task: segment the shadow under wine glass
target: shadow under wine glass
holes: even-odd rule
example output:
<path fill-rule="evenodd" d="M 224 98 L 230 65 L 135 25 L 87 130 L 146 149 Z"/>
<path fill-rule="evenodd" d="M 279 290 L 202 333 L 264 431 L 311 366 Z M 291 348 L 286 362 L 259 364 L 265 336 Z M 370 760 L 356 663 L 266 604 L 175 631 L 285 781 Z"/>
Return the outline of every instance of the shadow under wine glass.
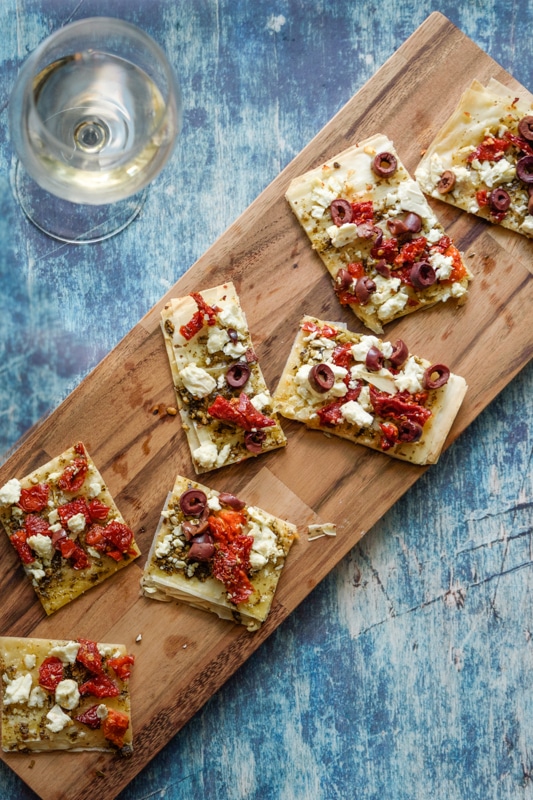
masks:
<path fill-rule="evenodd" d="M 149 183 L 158 175 L 170 156 L 181 128 L 182 107 L 180 90 L 176 77 L 161 48 L 140 29 L 120 19 L 98 17 L 85 19 L 65 25 L 42 42 L 22 66 L 11 94 L 9 107 L 10 133 L 18 158 L 15 170 L 15 195 L 27 217 L 43 232 L 63 242 L 86 244 L 101 241 L 123 230 L 141 210 Z"/>

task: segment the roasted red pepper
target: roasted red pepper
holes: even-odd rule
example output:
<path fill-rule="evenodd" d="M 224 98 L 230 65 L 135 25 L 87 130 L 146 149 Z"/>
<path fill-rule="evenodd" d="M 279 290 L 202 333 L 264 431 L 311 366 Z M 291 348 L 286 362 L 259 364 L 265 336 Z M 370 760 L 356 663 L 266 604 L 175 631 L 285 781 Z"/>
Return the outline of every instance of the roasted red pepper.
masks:
<path fill-rule="evenodd" d="M 117 697 L 120 693 L 118 687 L 104 672 L 91 678 L 80 686 L 79 689 L 80 695 L 91 695 L 99 698 L 108 697 Z"/>
<path fill-rule="evenodd" d="M 119 748 L 123 746 L 125 735 L 129 726 L 129 716 L 123 712 L 110 708 L 109 707 L 107 716 L 102 723 L 102 730 L 104 737 L 110 741 Z"/>
<path fill-rule="evenodd" d="M 215 541 L 215 553 L 212 563 L 212 573 L 214 577 L 222 582 L 227 590 L 229 598 L 235 604 L 246 602 L 253 592 L 253 587 L 248 577 L 250 568 L 250 554 L 253 543 L 253 537 L 242 534 L 242 527 L 246 522 L 246 517 L 238 511 L 230 510 L 225 510 L 209 517 L 209 529 Z"/>
<path fill-rule="evenodd" d="M 125 680 L 129 678 L 131 674 L 131 668 L 136 658 L 132 655 L 127 654 L 108 659 L 107 665 L 113 669 L 118 678 Z"/>
<path fill-rule="evenodd" d="M 207 410 L 212 417 L 219 420 L 231 423 L 247 431 L 251 431 L 273 426 L 277 423 L 272 419 L 264 415 L 254 407 L 246 393 L 242 392 L 238 398 L 232 398 L 228 400 L 220 395 L 217 395 L 214 402 Z"/>

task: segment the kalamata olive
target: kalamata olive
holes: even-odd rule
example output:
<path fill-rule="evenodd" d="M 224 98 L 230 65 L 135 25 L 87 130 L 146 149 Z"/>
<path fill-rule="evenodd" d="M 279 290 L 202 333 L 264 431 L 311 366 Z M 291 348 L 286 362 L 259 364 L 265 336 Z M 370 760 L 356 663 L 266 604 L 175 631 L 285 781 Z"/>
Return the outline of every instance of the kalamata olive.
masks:
<path fill-rule="evenodd" d="M 204 533 L 195 537 L 187 554 L 187 560 L 204 561 L 208 561 L 215 553 L 214 541 L 210 534 Z"/>
<path fill-rule="evenodd" d="M 262 445 L 266 438 L 266 433 L 263 431 L 250 431 L 245 433 L 244 439 L 244 443 L 247 450 L 252 453 L 260 453 L 262 450 Z"/>
<path fill-rule="evenodd" d="M 229 337 L 232 342 L 237 342 L 238 340 L 238 335 L 237 331 L 233 328 L 229 327 L 231 328 L 227 328 L 227 333 Z"/>
<path fill-rule="evenodd" d="M 519 159 L 516 165 L 516 173 L 519 179 L 525 183 L 529 184 L 533 183 L 533 156 L 527 155 Z"/>
<path fill-rule="evenodd" d="M 408 212 L 404 220 L 404 224 L 406 228 L 409 232 L 416 233 L 420 231 L 422 226 L 422 220 L 420 216 L 414 212 Z"/>
<path fill-rule="evenodd" d="M 335 382 L 335 376 L 330 366 L 324 363 L 321 363 L 313 366 L 309 372 L 308 377 L 309 382 L 314 390 L 319 393 L 324 393 L 331 389 Z"/>
<path fill-rule="evenodd" d="M 372 238 L 381 230 L 370 221 L 365 221 L 357 225 L 357 235 L 359 238 L 368 239 Z"/>
<path fill-rule="evenodd" d="M 412 443 L 417 441 L 422 437 L 423 429 L 421 425 L 415 421 L 405 418 L 407 419 L 401 420 L 397 423 L 398 433 L 398 441 L 403 442 Z"/>
<path fill-rule="evenodd" d="M 390 362 L 393 367 L 398 368 L 402 366 L 407 359 L 408 355 L 408 350 L 407 346 L 403 340 L 398 339 L 395 344 L 391 355 L 389 359 Z"/>
<path fill-rule="evenodd" d="M 528 141 L 533 142 L 533 116 L 524 116 L 518 124 L 518 131 L 521 136 Z"/>
<path fill-rule="evenodd" d="M 230 493 L 223 492 L 218 495 L 218 499 L 221 504 L 229 507 L 235 510 L 241 510 L 245 507 L 245 503 L 234 495 Z"/>
<path fill-rule="evenodd" d="M 376 290 L 376 285 L 374 281 L 367 276 L 363 276 L 357 280 L 355 287 L 355 294 L 357 298 L 361 304 L 365 304 L 369 299 L 370 295 Z"/>
<path fill-rule="evenodd" d="M 201 517 L 193 520 L 184 520 L 181 525 L 183 533 L 187 541 L 191 540 L 193 537 L 206 531 L 209 525 L 208 518 L 208 514 L 204 512 Z"/>
<path fill-rule="evenodd" d="M 511 203 L 511 199 L 507 191 L 500 187 L 493 189 L 489 196 L 489 204 L 492 210 L 504 212 L 508 210 Z"/>
<path fill-rule="evenodd" d="M 440 388 L 446 384 L 450 376 L 450 371 L 447 366 L 440 364 L 436 364 L 427 368 L 424 373 L 423 380 L 423 387 L 426 389 L 435 389 Z"/>
<path fill-rule="evenodd" d="M 226 373 L 225 378 L 228 385 L 233 388 L 241 388 L 246 384 L 250 376 L 250 369 L 247 363 L 243 362 L 237 362 L 229 367 Z"/>
<path fill-rule="evenodd" d="M 390 278 L 391 270 L 387 263 L 385 259 L 381 259 L 373 265 L 377 273 L 386 278 Z"/>
<path fill-rule="evenodd" d="M 184 492 L 179 499 L 179 504 L 182 511 L 185 515 L 190 516 L 199 517 L 207 506 L 207 496 L 201 489 L 189 489 Z"/>
<path fill-rule="evenodd" d="M 407 232 L 408 229 L 403 220 L 399 218 L 396 218 L 387 220 L 387 226 L 392 236 L 398 236 Z"/>
<path fill-rule="evenodd" d="M 257 357 L 252 347 L 251 347 L 246 350 L 245 355 L 246 362 L 249 364 L 251 363 L 255 363 L 257 361 Z"/>
<path fill-rule="evenodd" d="M 533 215 L 533 185 L 528 186 L 528 213 Z"/>
<path fill-rule="evenodd" d="M 376 154 L 371 167 L 377 176 L 386 178 L 391 177 L 395 172 L 397 168 L 397 160 L 393 154 L 386 152 Z"/>
<path fill-rule="evenodd" d="M 338 287 L 342 290 L 346 290 L 350 288 L 354 279 L 352 275 L 346 269 L 342 268 L 337 272 L 336 278 L 336 282 Z"/>
<path fill-rule="evenodd" d="M 330 207 L 330 211 L 333 222 L 338 227 L 346 223 L 350 223 L 353 218 L 353 210 L 351 204 L 346 200 L 339 198 L 331 202 Z"/>
<path fill-rule="evenodd" d="M 414 287 L 420 290 L 428 287 L 434 284 L 437 279 L 435 270 L 431 264 L 427 261 L 414 262 L 409 274 L 411 281 Z"/>
<path fill-rule="evenodd" d="M 384 355 L 378 348 L 373 345 L 369 349 L 366 355 L 365 362 L 366 368 L 370 371 L 378 371 L 382 368 L 384 360 Z"/>
<path fill-rule="evenodd" d="M 445 170 L 442 174 L 436 188 L 440 194 L 446 194 L 450 192 L 454 189 L 456 181 L 456 177 L 453 171 L 449 170 Z"/>

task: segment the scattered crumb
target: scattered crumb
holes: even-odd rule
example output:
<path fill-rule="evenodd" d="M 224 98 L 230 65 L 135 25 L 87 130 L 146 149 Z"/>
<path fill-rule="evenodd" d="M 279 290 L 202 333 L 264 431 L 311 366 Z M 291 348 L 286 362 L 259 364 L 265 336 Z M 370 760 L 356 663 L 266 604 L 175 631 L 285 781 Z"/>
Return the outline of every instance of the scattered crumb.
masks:
<path fill-rule="evenodd" d="M 308 526 L 308 540 L 310 541 L 327 536 L 336 536 L 336 525 L 333 523 L 322 523 L 320 524 L 312 524 Z"/>
<path fill-rule="evenodd" d="M 424 156 L 425 155 L 427 151 L 426 148 L 425 148 L 420 151 L 421 156 Z"/>
<path fill-rule="evenodd" d="M 177 409 L 174 407 L 170 406 L 166 408 L 166 411 L 167 415 L 173 416 L 177 415 Z"/>
<path fill-rule="evenodd" d="M 135 640 L 137 642 L 141 642 L 142 638 L 142 634 L 140 633 L 139 633 Z"/>
<path fill-rule="evenodd" d="M 33 768 L 35 764 L 35 759 L 32 759 L 29 764 L 28 767 L 29 769 L 33 769 Z"/>

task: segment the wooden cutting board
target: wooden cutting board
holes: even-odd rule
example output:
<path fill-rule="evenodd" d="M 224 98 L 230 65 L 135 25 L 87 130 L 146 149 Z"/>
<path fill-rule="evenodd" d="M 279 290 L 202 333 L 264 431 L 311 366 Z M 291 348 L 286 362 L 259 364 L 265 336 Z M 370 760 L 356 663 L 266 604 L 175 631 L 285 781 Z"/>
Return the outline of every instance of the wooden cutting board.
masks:
<path fill-rule="evenodd" d="M 0 555 L 3 571 L 0 634 L 62 638 L 84 637 L 125 643 L 137 658 L 131 683 L 135 750 L 132 759 L 120 761 L 103 754 L 2 754 L 4 761 L 45 800 L 94 798 L 95 789 L 102 800 L 114 797 L 132 779 L 413 483 L 424 470 L 284 421 L 289 447 L 203 477 L 216 489 L 229 491 L 297 524 L 302 534 L 290 553 L 269 619 L 257 634 L 182 605 L 157 603 L 139 596 L 140 573 L 167 493 L 177 473 L 194 477 L 187 445 L 177 417 L 165 413 L 175 400 L 158 317 L 166 299 L 232 279 L 236 283 L 267 382 L 274 391 L 302 313 L 345 321 L 354 330 L 363 331 L 353 315 L 338 304 L 320 259 L 313 253 L 283 196 L 291 179 L 361 139 L 379 131 L 391 137 L 406 167 L 413 173 L 422 152 L 474 77 L 484 81 L 492 76 L 517 90 L 519 84 L 438 12 L 433 14 L 404 44 L 152 310 L 49 418 L 29 434 L 0 472 L 0 486 L 11 477 L 21 476 L 83 439 L 135 534 L 145 556 L 110 580 L 46 619 L 4 534 L 0 538 Z M 529 360 L 533 351 L 533 328 L 531 324 L 533 243 L 433 200 L 437 215 L 463 251 L 476 277 L 465 307 L 441 306 L 405 318 L 386 328 L 386 338 L 404 338 L 411 350 L 435 362 L 443 362 L 466 378 L 470 389 L 449 437 L 450 444 Z M 336 522 L 338 535 L 308 543 L 305 526 L 315 520 Z"/>

